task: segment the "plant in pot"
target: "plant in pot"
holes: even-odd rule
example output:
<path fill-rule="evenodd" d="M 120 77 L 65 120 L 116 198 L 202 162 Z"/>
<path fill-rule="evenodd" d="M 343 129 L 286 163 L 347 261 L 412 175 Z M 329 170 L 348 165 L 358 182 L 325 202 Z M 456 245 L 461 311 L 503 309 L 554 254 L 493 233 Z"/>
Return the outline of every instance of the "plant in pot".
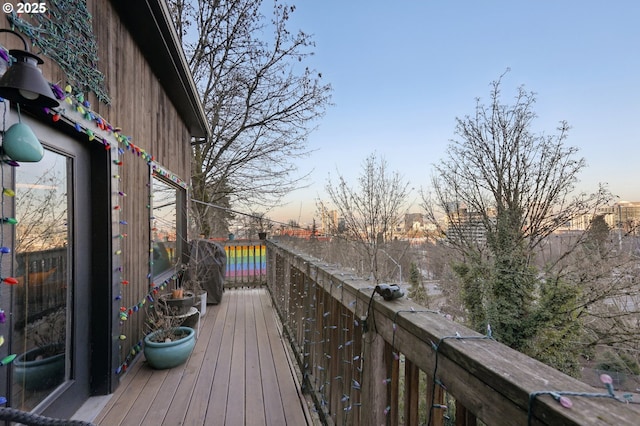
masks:
<path fill-rule="evenodd" d="M 61 383 L 64 379 L 65 367 L 66 312 L 65 308 L 60 308 L 27 325 L 26 330 L 27 339 L 34 341 L 35 347 L 20 355 L 13 361 L 15 381 L 25 389 L 30 391 L 45 390 Z"/>
<path fill-rule="evenodd" d="M 271 222 L 266 216 L 265 218 L 265 213 L 253 213 L 253 219 L 258 230 L 258 238 L 261 240 L 265 240 L 267 236 L 267 232 L 272 226 Z"/>
<path fill-rule="evenodd" d="M 179 316 L 188 314 L 189 310 L 194 306 L 195 296 L 194 292 L 187 290 L 181 286 L 178 286 L 169 293 L 159 296 L 159 305 L 164 309 L 166 314 L 175 316 Z"/>
<path fill-rule="evenodd" d="M 183 320 L 176 316 L 167 314 L 165 308 L 161 308 L 156 305 L 148 316 L 147 323 L 149 332 L 144 339 L 144 347 L 143 351 L 148 364 L 155 369 L 166 369 L 175 367 L 184 363 L 189 357 L 195 345 L 195 329 L 181 325 Z"/>

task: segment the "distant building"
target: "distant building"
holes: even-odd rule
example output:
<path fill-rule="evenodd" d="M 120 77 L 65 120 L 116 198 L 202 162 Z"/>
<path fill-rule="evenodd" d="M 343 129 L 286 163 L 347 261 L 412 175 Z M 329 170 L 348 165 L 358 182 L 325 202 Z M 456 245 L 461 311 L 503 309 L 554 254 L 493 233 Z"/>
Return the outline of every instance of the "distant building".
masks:
<path fill-rule="evenodd" d="M 462 207 L 456 210 L 456 212 L 451 214 L 448 218 L 446 226 L 446 231 L 447 239 L 452 241 L 461 240 L 474 243 L 477 245 L 485 245 L 487 241 L 486 235 L 487 233 L 487 226 L 485 222 L 487 218 L 491 221 L 495 223 L 495 210 L 489 210 L 485 213 L 470 211 L 466 208 Z"/>
<path fill-rule="evenodd" d="M 627 233 L 637 234 L 640 233 L 640 202 L 621 201 L 611 206 L 603 209 L 600 214 L 604 214 L 605 220 L 611 229 L 620 229 Z"/>
<path fill-rule="evenodd" d="M 595 216 L 603 216 L 610 229 L 620 229 L 626 233 L 638 234 L 640 230 L 640 202 L 621 201 L 610 206 L 601 207 L 597 212 L 581 215 L 573 218 L 562 227 L 558 229 L 558 232 L 577 231 L 584 231 L 588 229 Z"/>
<path fill-rule="evenodd" d="M 326 234 L 334 234 L 338 233 L 339 229 L 339 214 L 337 210 L 330 210 L 323 208 L 321 212 L 321 220 L 319 232 Z"/>

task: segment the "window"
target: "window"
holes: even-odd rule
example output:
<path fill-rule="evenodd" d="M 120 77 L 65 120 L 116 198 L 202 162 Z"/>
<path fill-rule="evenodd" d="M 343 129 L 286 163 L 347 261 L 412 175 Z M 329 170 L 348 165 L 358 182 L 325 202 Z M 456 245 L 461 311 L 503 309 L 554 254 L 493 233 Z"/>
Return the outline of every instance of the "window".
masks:
<path fill-rule="evenodd" d="M 173 271 L 175 267 L 181 263 L 184 236 L 185 200 L 185 190 L 154 174 L 152 181 L 152 205 L 151 228 L 152 250 L 152 274 L 155 278 L 167 271 Z"/>
<path fill-rule="evenodd" d="M 17 284 L 13 289 L 13 349 L 19 354 L 14 363 L 13 406 L 30 411 L 67 378 L 67 361 L 70 355 L 69 322 L 69 302 L 73 289 L 72 258 L 73 240 L 70 236 L 74 219 L 70 213 L 71 199 L 70 182 L 72 159 L 48 150 L 40 163 L 23 163 L 16 171 L 16 238 L 15 251 Z"/>

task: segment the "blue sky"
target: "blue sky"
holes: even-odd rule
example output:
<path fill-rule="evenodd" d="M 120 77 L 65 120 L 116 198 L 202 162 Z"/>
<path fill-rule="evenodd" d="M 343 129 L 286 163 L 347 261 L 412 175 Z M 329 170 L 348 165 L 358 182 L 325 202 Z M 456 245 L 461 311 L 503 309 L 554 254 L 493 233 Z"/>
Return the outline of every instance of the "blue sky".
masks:
<path fill-rule="evenodd" d="M 535 132 L 553 133 L 561 120 L 566 120 L 572 128 L 566 144 L 578 147 L 588 166 L 581 175 L 580 190 L 595 190 L 599 182 L 606 182 L 612 192 L 624 200 L 640 201 L 640 2 L 633 0 L 620 1 L 562 0 L 461 1 L 298 0 L 290 28 L 311 33 L 316 44 L 315 53 L 309 62 L 333 87 L 333 103 L 309 139 L 309 148 L 315 150 L 310 158 L 299 162 L 300 173 L 311 172 L 309 187 L 292 193 L 285 201 L 286 205 L 269 213 L 273 219 L 309 221 L 314 216 L 316 198 L 328 199 L 324 188 L 330 173 L 335 181 L 336 169 L 354 183 L 364 159 L 373 151 L 386 159 L 390 169 L 399 171 L 413 188 L 414 211 L 418 211 L 419 188 L 428 186 L 432 165 L 444 157 L 449 140 L 454 138 L 455 118 L 473 113 L 476 98 L 488 99 L 490 82 L 498 78 L 507 68 L 511 70 L 503 80 L 503 101 L 509 101 L 519 85 L 537 93 Z"/>

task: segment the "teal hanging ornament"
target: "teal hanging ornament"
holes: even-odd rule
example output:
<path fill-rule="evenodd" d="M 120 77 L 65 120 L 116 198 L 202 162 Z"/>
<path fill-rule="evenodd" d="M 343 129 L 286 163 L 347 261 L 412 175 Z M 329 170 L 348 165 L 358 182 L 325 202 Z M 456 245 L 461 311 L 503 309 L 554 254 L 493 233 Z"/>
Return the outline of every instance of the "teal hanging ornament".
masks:
<path fill-rule="evenodd" d="M 20 162 L 38 162 L 44 157 L 44 149 L 36 136 L 30 127 L 23 123 L 19 122 L 14 124 L 5 131 L 3 138 L 2 147 L 5 154 L 15 161 Z"/>

